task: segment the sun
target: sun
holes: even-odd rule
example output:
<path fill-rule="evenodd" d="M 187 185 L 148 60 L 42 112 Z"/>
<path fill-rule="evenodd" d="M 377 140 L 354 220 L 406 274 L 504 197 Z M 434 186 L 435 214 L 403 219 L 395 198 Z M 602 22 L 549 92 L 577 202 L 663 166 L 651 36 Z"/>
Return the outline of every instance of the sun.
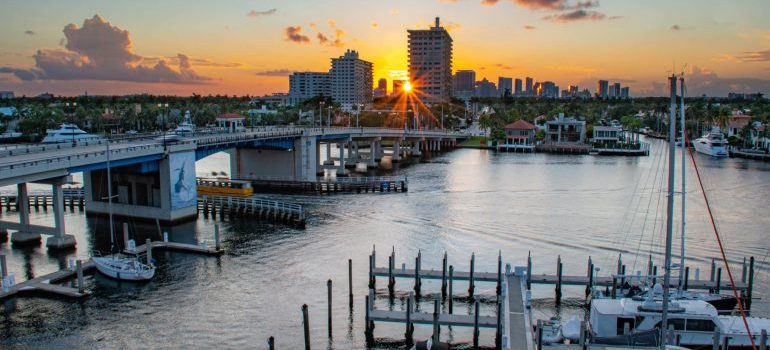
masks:
<path fill-rule="evenodd" d="M 410 92 L 412 91 L 412 87 L 411 83 L 407 81 L 404 85 L 403 88 L 405 92 Z"/>

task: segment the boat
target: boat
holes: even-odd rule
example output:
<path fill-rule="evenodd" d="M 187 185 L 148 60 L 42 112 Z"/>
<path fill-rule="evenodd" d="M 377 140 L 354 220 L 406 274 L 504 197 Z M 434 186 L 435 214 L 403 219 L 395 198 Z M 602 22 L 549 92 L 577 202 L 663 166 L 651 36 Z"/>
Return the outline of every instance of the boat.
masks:
<path fill-rule="evenodd" d="M 577 343 L 580 341 L 581 329 L 581 320 L 574 314 L 566 323 L 562 324 L 561 328 L 561 332 L 564 339 L 568 340 L 572 343 Z"/>
<path fill-rule="evenodd" d="M 48 129 L 47 134 L 42 141 L 42 143 L 52 143 L 75 142 L 90 140 L 101 140 L 102 138 L 98 136 L 90 134 L 77 127 L 77 125 L 69 123 L 61 124 L 60 129 Z"/>
<path fill-rule="evenodd" d="M 190 113 L 189 111 L 186 111 L 183 121 L 174 129 L 174 133 L 178 135 L 185 135 L 192 134 L 195 130 L 195 125 L 192 123 Z"/>
<path fill-rule="evenodd" d="M 542 328 L 542 340 L 543 344 L 548 345 L 562 342 L 563 340 L 561 323 L 559 317 L 552 317 L 550 320 L 542 322 L 540 325 Z"/>
<path fill-rule="evenodd" d="M 115 242 L 116 241 L 113 223 L 112 200 L 112 186 L 107 186 L 108 192 L 108 205 L 111 248 L 111 254 L 108 256 L 96 256 L 92 258 L 96 268 L 99 272 L 108 277 L 119 280 L 132 281 L 145 281 L 153 278 L 155 272 L 155 268 L 149 261 L 147 264 L 140 262 L 137 256 L 128 256 L 120 253 Z M 111 184 L 111 172 L 109 142 L 107 142 L 107 181 Z"/>
<path fill-rule="evenodd" d="M 205 195 L 219 195 L 228 196 L 249 197 L 253 195 L 253 189 L 250 181 L 240 180 L 234 180 L 218 178 L 214 179 L 206 178 L 198 178 L 196 182 L 196 187 L 198 194 Z"/>
<path fill-rule="evenodd" d="M 726 141 L 723 134 L 719 130 L 713 129 L 713 130 L 694 141 L 695 150 L 700 153 L 716 157 L 727 157 L 728 155 L 726 148 Z"/>

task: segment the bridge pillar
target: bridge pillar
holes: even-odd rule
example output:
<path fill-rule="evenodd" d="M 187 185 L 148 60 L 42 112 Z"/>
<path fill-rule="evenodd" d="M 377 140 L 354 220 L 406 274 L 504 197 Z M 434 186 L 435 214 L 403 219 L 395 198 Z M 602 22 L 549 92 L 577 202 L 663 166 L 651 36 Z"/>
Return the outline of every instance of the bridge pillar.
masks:
<path fill-rule="evenodd" d="M 294 180 L 301 181 L 316 181 L 320 158 L 320 145 L 314 136 L 304 136 L 294 140 L 294 145 L 293 149 L 294 155 Z"/>
<path fill-rule="evenodd" d="M 375 145 L 372 151 L 373 151 L 373 156 L 375 160 L 375 162 L 380 162 L 382 158 L 382 147 L 381 142 L 380 140 L 376 140 L 374 144 Z"/>
<path fill-rule="evenodd" d="M 62 250 L 74 248 L 76 244 L 75 236 L 71 235 L 65 234 L 65 226 L 63 217 L 64 209 L 64 201 L 62 187 L 62 180 L 52 184 L 52 192 L 53 208 L 55 228 L 54 235 L 48 238 L 46 242 L 46 247 L 50 250 Z"/>
<path fill-rule="evenodd" d="M 22 227 L 29 227 L 29 200 L 27 192 L 27 183 L 21 183 L 17 185 L 17 199 L 19 214 L 19 222 Z M 41 237 L 40 233 L 33 233 L 26 230 L 20 230 L 11 234 L 11 241 L 14 245 L 18 245 L 22 246 L 27 245 L 38 245 L 41 241 Z"/>
<path fill-rule="evenodd" d="M 336 171 L 336 175 L 339 176 L 345 176 L 345 153 L 344 155 L 345 150 L 347 141 L 337 144 L 339 149 L 339 165 Z"/>
<path fill-rule="evenodd" d="M 378 142 L 374 140 L 370 140 L 370 156 L 367 162 L 367 167 L 370 168 L 374 168 L 377 166 L 376 153 L 376 148 L 378 144 Z"/>
<path fill-rule="evenodd" d="M 400 144 L 403 140 L 399 138 L 395 140 L 394 139 L 393 150 L 392 161 L 393 163 L 397 163 L 401 161 L 401 151 Z"/>
<path fill-rule="evenodd" d="M 346 162 L 346 166 L 354 169 L 358 161 L 358 147 L 356 142 L 354 141 L 349 141 L 347 142 L 348 150 L 348 158 Z"/>
<path fill-rule="evenodd" d="M 421 141 L 419 140 L 415 140 L 411 143 L 413 143 L 412 148 L 412 155 L 416 157 L 418 157 L 422 155 L 421 148 Z"/>
<path fill-rule="evenodd" d="M 326 165 L 334 165 L 334 161 L 332 160 L 331 153 L 331 148 L 332 144 L 331 142 L 327 142 L 326 145 L 326 159 L 323 164 Z"/>

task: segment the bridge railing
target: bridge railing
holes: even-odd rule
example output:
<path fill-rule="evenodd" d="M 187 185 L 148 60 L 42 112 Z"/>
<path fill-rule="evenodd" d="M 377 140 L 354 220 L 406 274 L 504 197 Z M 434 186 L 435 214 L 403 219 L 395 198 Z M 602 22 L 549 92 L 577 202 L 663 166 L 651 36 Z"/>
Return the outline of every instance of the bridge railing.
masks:
<path fill-rule="evenodd" d="M 198 138 L 194 140 L 198 145 L 208 146 L 213 145 L 235 143 L 267 138 L 290 137 L 300 136 L 303 134 L 301 130 L 296 130 L 286 129 L 288 130 L 262 131 L 242 133 L 234 133 L 225 135 L 215 136 L 204 138 Z"/>

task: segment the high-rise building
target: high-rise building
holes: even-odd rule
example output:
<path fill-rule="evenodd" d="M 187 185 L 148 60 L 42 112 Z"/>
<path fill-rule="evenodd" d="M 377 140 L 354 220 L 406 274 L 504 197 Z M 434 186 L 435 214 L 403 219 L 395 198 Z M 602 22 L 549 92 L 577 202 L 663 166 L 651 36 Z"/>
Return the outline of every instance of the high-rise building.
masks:
<path fill-rule="evenodd" d="M 450 100 L 452 87 L 452 39 L 446 29 L 440 26 L 440 20 L 437 16 L 435 26 L 425 30 L 408 30 L 409 60 L 409 77 L 414 89 L 419 92 L 422 100 L 428 103 L 445 102 Z"/>
<path fill-rule="evenodd" d="M 498 90 L 498 94 L 503 97 L 507 96 L 511 96 L 513 93 L 513 82 L 512 78 L 504 77 L 499 77 L 498 80 L 498 84 L 497 86 Z"/>
<path fill-rule="evenodd" d="M 597 86 L 597 96 L 601 98 L 606 98 L 608 97 L 609 89 L 609 85 L 608 81 L 604 80 L 599 80 Z"/>
<path fill-rule="evenodd" d="M 296 105 L 306 100 L 321 96 L 331 96 L 331 85 L 329 72 L 294 72 L 289 78 L 289 105 Z"/>
<path fill-rule="evenodd" d="M 615 83 L 614 83 L 611 90 L 612 90 L 613 94 L 614 97 L 619 98 L 621 97 L 621 84 L 617 82 Z"/>
<path fill-rule="evenodd" d="M 376 98 L 386 97 L 387 95 L 387 80 L 384 78 L 378 79 L 378 83 L 377 88 L 374 89 L 373 93 L 373 97 Z"/>
<path fill-rule="evenodd" d="M 477 82 L 476 87 L 476 91 L 477 91 L 476 95 L 481 98 L 485 98 L 498 97 L 498 91 L 494 83 L 490 82 L 485 78 L 481 81 Z"/>
<path fill-rule="evenodd" d="M 407 82 L 404 80 L 393 80 L 392 83 L 392 94 L 394 95 L 398 95 L 402 93 L 403 93 L 403 89 L 404 85 Z"/>
<path fill-rule="evenodd" d="M 620 97 L 623 98 L 629 98 L 630 96 L 630 88 L 628 87 L 622 87 Z"/>
<path fill-rule="evenodd" d="M 514 95 L 517 96 L 521 96 L 522 94 L 522 80 L 517 78 L 514 83 Z"/>
<path fill-rule="evenodd" d="M 332 66 L 329 74 L 331 81 L 331 95 L 334 101 L 340 104 L 344 110 L 349 110 L 353 109 L 354 105 L 370 103 L 373 97 L 372 84 L 373 86 L 373 63 L 360 59 L 357 51 L 347 50 L 345 54 L 337 58 L 332 58 Z"/>
<path fill-rule="evenodd" d="M 544 82 L 537 82 L 536 86 L 537 97 L 555 98 L 559 98 L 559 87 L 554 83 L 550 81 Z"/>
<path fill-rule="evenodd" d="M 533 78 L 529 77 L 526 77 L 525 82 L 525 95 L 528 96 L 533 96 L 535 95 L 535 91 L 533 89 Z"/>
<path fill-rule="evenodd" d="M 475 71 L 471 70 L 458 70 L 453 77 L 453 86 L 452 93 L 453 97 L 461 99 L 468 99 L 475 96 L 476 75 Z"/>

